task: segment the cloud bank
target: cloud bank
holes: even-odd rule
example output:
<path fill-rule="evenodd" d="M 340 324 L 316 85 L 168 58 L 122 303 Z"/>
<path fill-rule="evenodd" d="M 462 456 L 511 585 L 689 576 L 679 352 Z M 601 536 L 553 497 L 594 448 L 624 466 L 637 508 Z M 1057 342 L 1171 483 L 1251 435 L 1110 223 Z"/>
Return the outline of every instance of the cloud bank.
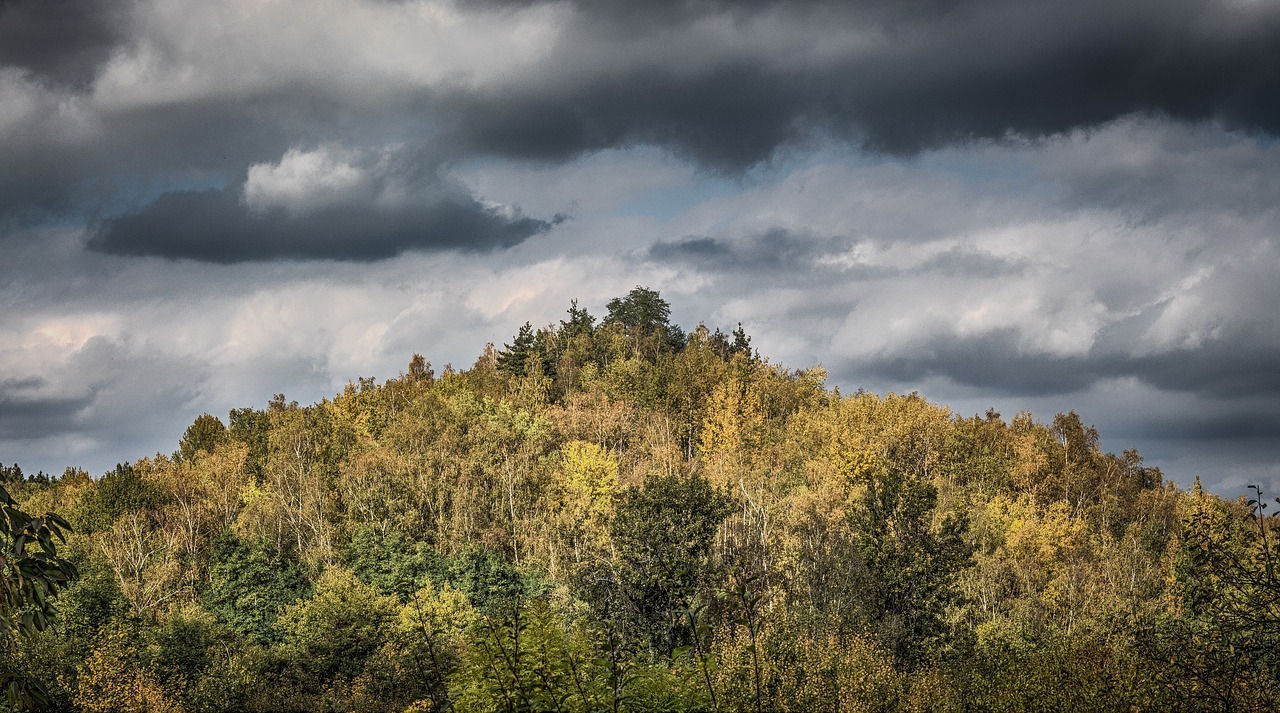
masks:
<path fill-rule="evenodd" d="M 96 470 L 173 445 L 196 414 L 263 403 L 279 390 L 304 402 L 330 395 L 354 376 L 395 376 L 415 351 L 465 368 L 488 341 L 507 342 L 520 324 L 558 321 L 572 297 L 595 311 L 639 282 L 662 291 L 684 325 L 745 326 L 762 350 L 793 368 L 822 362 L 842 389 L 917 390 L 960 411 L 1079 410 L 1117 450 L 1133 445 L 1183 483 L 1198 474 L 1228 490 L 1250 479 L 1280 484 L 1280 316 L 1280 245 L 1280 4 L 1242 0 L 1186 0 L 1060 3 L 1044 0 L 547 2 L 507 0 L 225 0 L 194 5 L 157 0 L 103 3 L 6 0 L 0 9 L 0 314 L 0 460 L 53 471 L 72 463 Z"/>

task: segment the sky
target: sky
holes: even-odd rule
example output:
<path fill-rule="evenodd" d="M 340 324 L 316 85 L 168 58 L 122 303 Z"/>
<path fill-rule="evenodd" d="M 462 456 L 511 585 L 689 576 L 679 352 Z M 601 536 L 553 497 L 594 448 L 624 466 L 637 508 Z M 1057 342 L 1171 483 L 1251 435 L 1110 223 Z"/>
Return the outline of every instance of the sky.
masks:
<path fill-rule="evenodd" d="M 759 351 L 787 369 L 821 365 L 841 391 L 917 392 L 959 414 L 1030 411 L 1043 422 L 1072 409 L 1098 428 L 1106 451 L 1136 449 L 1171 480 L 1237 496 L 1249 482 L 1280 495 L 1280 8 L 1277 0 L 649 0 L 207 0 L 0 0 L 0 462 L 57 474 L 70 465 L 97 473 L 157 452 L 171 452 L 196 415 L 265 404 L 277 392 L 305 404 L 332 396 L 357 377 L 394 378 L 420 352 L 437 367 L 469 368 L 488 342 L 508 343 L 526 320 L 539 327 L 560 320 L 573 299 L 599 317 L 607 301 L 640 284 L 660 292 L 683 327 L 745 328 Z"/>

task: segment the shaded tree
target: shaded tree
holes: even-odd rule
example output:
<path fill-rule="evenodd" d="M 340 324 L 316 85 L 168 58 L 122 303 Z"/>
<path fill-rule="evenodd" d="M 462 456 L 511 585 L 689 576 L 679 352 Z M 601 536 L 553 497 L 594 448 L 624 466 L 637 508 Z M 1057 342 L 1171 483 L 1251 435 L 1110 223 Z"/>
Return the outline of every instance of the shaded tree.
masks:
<path fill-rule="evenodd" d="M 868 575 L 864 597 L 864 604 L 871 627 L 899 662 L 916 666 L 936 654 L 947 639 L 946 608 L 958 600 L 956 577 L 971 561 L 972 549 L 965 539 L 967 519 L 949 515 L 935 528 L 934 521 L 937 493 L 933 485 L 891 467 L 869 481 L 860 504 L 851 514 L 859 550 Z"/>
<path fill-rule="evenodd" d="M 658 352 L 682 349 L 686 342 L 686 336 L 678 326 L 670 324 L 670 305 L 658 292 L 638 285 L 629 292 L 627 296 L 610 300 L 607 306 L 608 312 L 602 325 L 618 325 L 632 341 L 634 347 L 647 357 L 654 358 Z"/>
<path fill-rule="evenodd" d="M 690 599 L 706 587 L 712 576 L 711 549 L 716 530 L 730 512 L 730 499 L 697 475 L 650 476 L 641 487 L 627 488 L 618 504 L 610 533 L 617 553 L 617 585 L 633 631 L 655 653 L 669 658 L 676 647 L 687 643 L 688 636 L 686 612 Z"/>
<path fill-rule="evenodd" d="M 192 425 L 187 428 L 179 444 L 179 452 L 182 460 L 187 461 L 193 460 L 200 453 L 211 454 L 216 448 L 229 440 L 230 434 L 220 419 L 206 413 L 196 418 Z"/>
<path fill-rule="evenodd" d="M 287 559 L 266 539 L 242 540 L 228 530 L 215 537 L 209 563 L 209 581 L 201 599 L 206 608 L 234 631 L 252 640 L 265 643 L 277 640 L 280 634 L 273 626 L 282 607 L 293 602 L 310 591 L 310 583 L 298 563 Z"/>

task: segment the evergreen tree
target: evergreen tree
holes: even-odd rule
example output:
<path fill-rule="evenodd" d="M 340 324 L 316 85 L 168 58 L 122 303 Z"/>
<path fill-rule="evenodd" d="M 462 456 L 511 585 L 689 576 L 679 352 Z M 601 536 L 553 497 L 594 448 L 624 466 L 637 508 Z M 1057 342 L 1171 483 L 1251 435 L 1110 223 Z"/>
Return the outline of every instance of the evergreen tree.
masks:
<path fill-rule="evenodd" d="M 568 319 L 561 321 L 558 337 L 563 340 L 568 340 L 581 335 L 590 336 L 595 330 L 595 318 L 584 309 L 578 307 L 578 302 L 575 298 L 567 311 Z"/>

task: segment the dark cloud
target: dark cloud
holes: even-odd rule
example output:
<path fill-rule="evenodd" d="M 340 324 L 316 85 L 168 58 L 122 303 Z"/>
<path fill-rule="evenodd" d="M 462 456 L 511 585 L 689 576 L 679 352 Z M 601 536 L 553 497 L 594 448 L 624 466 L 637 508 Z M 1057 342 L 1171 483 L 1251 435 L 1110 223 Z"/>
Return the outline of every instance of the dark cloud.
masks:
<path fill-rule="evenodd" d="M 243 166 L 296 145 L 325 142 L 430 144 L 435 154 L 458 161 L 481 155 L 556 162 L 597 150 L 638 145 L 663 146 L 710 169 L 736 173 L 780 155 L 778 150 L 833 138 L 891 153 L 908 154 L 952 143 L 1012 136 L 1042 137 L 1139 113 L 1273 133 L 1280 131 L 1280 12 L 1267 5 L 1198 0 L 1058 3 L 1045 0 L 962 0 L 931 2 L 730 2 L 680 0 L 654 3 L 579 3 L 558 44 L 532 62 L 527 79 L 518 84 L 457 84 L 405 87 L 386 77 L 368 76 L 369 96 L 357 98 L 350 84 L 327 86 L 300 80 L 242 90 L 212 67 L 200 79 L 212 88 L 191 98 L 159 98 L 99 115 L 87 104 L 95 132 L 83 143 L 33 130 L 19 141 L 0 141 L 0 161 L 26 169 L 0 176 L 0 218 L 11 211 L 38 212 L 41 219 L 77 211 L 112 214 L 129 191 L 166 182 L 225 186 Z M 139 42 L 129 6 L 73 0 L 0 2 L 0 61 L 57 81 L 88 82 L 106 57 Z M 757 48 L 704 43 L 672 31 L 718 17 L 759 42 Z M 638 62 L 611 64 L 608 55 L 616 44 L 657 49 Z M 797 33 L 828 49 L 818 54 L 789 36 Z M 1106 196 L 1123 174 L 1098 181 L 1096 191 Z M 317 62 L 333 61 L 317 48 Z"/>
<path fill-rule="evenodd" d="M 1280 439 L 1280 414 L 1273 408 L 1269 409 L 1253 407 L 1246 410 L 1233 410 L 1228 413 L 1202 413 L 1180 414 L 1178 418 L 1156 418 L 1133 431 L 1135 435 L 1170 440 L 1192 441 L 1221 440 L 1225 439 L 1244 441 L 1259 439 Z"/>
<path fill-rule="evenodd" d="M 22 171 L 0 172 L 0 221 L 36 223 L 50 220 L 113 212 L 136 195 L 154 191 L 154 185 L 223 185 L 243 177 L 246 166 L 265 157 L 277 157 L 293 143 L 315 142 L 314 133 L 326 134 L 328 114 L 313 105 L 283 111 L 276 102 L 201 101 L 133 109 L 104 118 L 101 134 L 83 143 L 56 136 L 35 135 L 23 141 L 0 142 L 0 162 L 23 167 Z M 310 111 L 316 124 L 309 126 L 301 121 L 301 115 Z M 277 117 L 275 121 L 262 121 L 263 114 Z"/>
<path fill-rule="evenodd" d="M 863 375 L 884 380 L 917 383 L 931 377 L 943 377 L 962 385 L 984 389 L 994 394 L 1039 396 L 1080 392 L 1106 379 L 1132 378 L 1161 390 L 1195 394 L 1208 398 L 1236 398 L 1266 396 L 1280 400 L 1280 348 L 1242 336 L 1219 339 L 1200 347 L 1176 349 L 1149 355 L 1139 355 L 1095 349 L 1079 357 L 1030 352 L 1020 344 L 1020 333 L 1014 329 L 1001 329 L 974 336 L 936 335 L 883 356 L 849 361 L 846 369 L 856 379 Z"/>
<path fill-rule="evenodd" d="M 690 76 L 674 70 L 643 68 L 597 78 L 565 89 L 531 87 L 524 91 L 489 94 L 456 92 L 441 98 L 438 107 L 443 118 L 445 136 L 442 145 L 521 159 L 564 160 L 589 151 L 644 144 L 663 146 L 707 166 L 737 172 L 767 158 L 781 145 L 801 136 L 800 122 L 813 98 L 802 83 L 790 84 L 761 66 L 737 64 Z"/>
<path fill-rule="evenodd" d="M 0 392 L 0 441 L 37 438 L 74 432 L 81 426 L 76 416 L 92 403 L 92 397 L 59 397 L 27 399 Z"/>
<path fill-rule="evenodd" d="M 709 271 L 738 271 L 815 269 L 814 258 L 847 246 L 847 240 L 824 239 L 794 234 L 784 229 L 775 228 L 757 236 L 731 240 L 706 237 L 691 237 L 672 242 L 662 241 L 651 246 L 647 252 L 648 259 L 659 262 L 676 262 L 690 264 Z"/>
<path fill-rule="evenodd" d="M 122 38 L 123 17 L 130 10 L 127 2 L 103 2 L 99 0 L 0 0 L 0 65 L 16 66 L 55 83 L 84 86 L 92 80 L 100 66 L 108 59 L 113 48 Z"/>
<path fill-rule="evenodd" d="M 700 58 L 710 69 L 640 66 L 577 83 L 556 81 L 501 94 L 459 93 L 444 101 L 452 140 L 473 150 L 515 157 L 555 159 L 612 146 L 649 143 L 667 146 L 712 167 L 735 171 L 771 158 L 779 147 L 829 135 L 900 155 L 971 139 L 1001 139 L 1011 135 L 1041 137 L 1137 114 L 1151 114 L 1273 133 L 1280 131 L 1280 12 L 1269 6 L 1199 0 L 1059 3 L 991 0 L 986 2 L 910 3 L 898 11 L 883 3 L 791 7 L 768 3 L 733 6 L 732 15 L 811 24 L 814 37 L 838 38 L 841 31 L 865 31 L 874 44 L 834 57 L 787 63 L 763 51 L 755 57 Z M 730 5 L 710 2 L 642 4 L 655 45 L 663 43 L 662 22 L 675 6 L 682 21 L 724 11 Z M 586 3 L 580 8 L 609 32 L 646 32 L 646 22 L 622 24 L 610 3 L 602 10 Z"/>
<path fill-rule="evenodd" d="M 42 377 L 8 378 L 0 383 L 0 441 L 41 437 L 73 431 L 77 424 L 76 416 L 93 402 L 93 394 L 70 396 L 51 396 L 41 393 L 48 384 Z"/>
<path fill-rule="evenodd" d="M 659 261 L 672 261 L 719 262 L 725 260 L 730 260 L 735 257 L 732 249 L 725 243 L 709 237 L 691 238 L 673 242 L 662 241 L 655 244 L 649 249 L 649 257 Z"/>
<path fill-rule="evenodd" d="M 1261 395 L 1268 395 L 1280 401 L 1280 346 L 1249 338 L 1218 339 L 1206 346 L 1194 349 L 1181 349 L 1155 355 L 1139 357 L 1128 360 L 1127 369 L 1148 383 L 1161 389 L 1195 392 L 1223 398 L 1236 398 Z"/>
<path fill-rule="evenodd" d="M 961 246 L 957 246 L 942 252 L 922 262 L 910 272 L 917 273 L 934 273 L 951 276 L 992 279 L 1019 275 L 1023 274 L 1027 266 L 1025 261 L 1014 260 L 990 254 L 990 253 Z"/>
<path fill-rule="evenodd" d="M 552 227 L 552 222 L 518 215 L 504 215 L 498 209 L 484 206 L 473 199 L 444 199 L 431 203 L 384 210 L 369 203 L 320 207 L 297 216 L 278 206 L 257 212 L 245 204 L 237 190 L 217 190 L 168 192 L 136 212 L 105 221 L 88 241 L 92 249 L 123 255 L 147 255 L 222 263 L 289 258 L 364 261 L 386 259 L 409 250 L 442 250 L 483 251 L 513 246 Z"/>
<path fill-rule="evenodd" d="M 867 378 L 900 382 L 920 382 L 930 377 L 941 376 L 963 385 L 979 387 L 1000 395 L 1020 394 L 1033 396 L 1078 392 L 1090 386 L 1102 376 L 1086 359 L 1057 357 L 1050 355 L 1025 353 L 1016 330 L 1002 329 L 975 336 L 936 335 L 918 344 L 896 350 L 883 356 L 851 361 L 845 368 L 856 381 Z"/>
<path fill-rule="evenodd" d="M 1218 411 L 1151 421 L 1189 438 L 1275 433 L 1280 351 L 1273 318 L 1274 240 L 1280 197 L 1274 136 L 1280 133 L 1280 6 L 1244 0 L 800 0 L 536 0 L 485 0 L 450 5 L 463 20 L 449 30 L 463 51 L 498 36 L 517 38 L 508 51 L 417 52 L 414 29 L 397 39 L 377 22 L 402 20 L 430 35 L 434 21 L 358 2 L 336 22 L 282 3 L 247 3 L 223 25 L 147 0 L 0 0 L 0 222 L 7 372 L 43 376 L 0 380 L 0 442 L 47 439 L 23 452 L 108 453 L 113 461 L 172 444 L 213 392 L 267 394 L 301 388 L 316 398 L 364 368 L 382 327 L 407 350 L 464 349 L 496 312 L 518 324 L 532 294 L 549 291 L 539 260 L 566 274 L 584 264 L 583 290 L 627 289 L 649 270 L 678 309 L 757 332 L 761 348 L 803 366 L 826 361 L 844 386 L 919 383 L 1068 405 L 1118 382 L 1181 404 L 1217 403 Z M 600 166 L 641 145 L 696 165 L 691 194 L 631 221 L 670 197 L 613 203 L 590 193 L 640 191 L 656 179 L 624 161 L 603 187 L 573 176 L 586 162 L 556 165 L 595 151 Z M 398 270 L 404 285 L 335 325 L 292 324 L 329 285 L 366 290 Z M 184 306 L 209 342 L 180 338 L 144 315 L 157 304 Z M 473 189 L 450 177 L 531 169 L 546 185 Z M 1010 328 L 973 336 L 949 333 L 967 305 L 999 311 L 1003 298 L 1015 312 L 976 321 Z M 396 335 L 394 316 L 416 298 L 421 314 L 446 313 L 429 337 Z M 551 213 L 582 199 L 584 219 L 552 240 L 527 240 L 551 228 Z M 64 363 L 48 357 L 90 332 L 109 338 Z M 1073 357 L 1035 352 L 1061 337 L 1095 346 Z M 1109 393 L 1096 397 L 1107 411 L 1165 412 Z M 271 172 L 267 200 L 249 199 L 254 168 Z M 471 252 L 359 266 L 409 251 Z M 104 254 L 186 258 L 203 264 L 120 260 Z M 540 206 L 539 219 L 486 202 Z M 310 173 L 285 159 L 300 152 L 321 166 Z M 546 13 L 488 12 L 537 5 Z M 829 162 L 850 170 L 802 170 Z"/>

